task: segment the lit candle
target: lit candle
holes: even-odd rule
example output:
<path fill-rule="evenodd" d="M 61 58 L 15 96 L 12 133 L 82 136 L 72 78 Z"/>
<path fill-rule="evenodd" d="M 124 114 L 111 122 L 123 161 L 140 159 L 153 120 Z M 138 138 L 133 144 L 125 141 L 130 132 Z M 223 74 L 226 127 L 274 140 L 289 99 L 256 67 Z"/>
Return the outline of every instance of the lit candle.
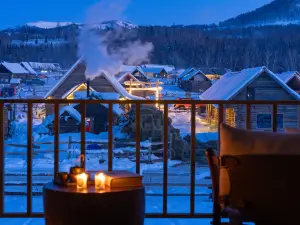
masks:
<path fill-rule="evenodd" d="M 103 173 L 98 173 L 100 174 L 96 174 L 95 177 L 95 189 L 98 190 L 103 190 L 105 187 L 105 177 Z"/>
<path fill-rule="evenodd" d="M 86 173 L 81 173 L 83 174 L 80 174 L 76 176 L 77 180 L 77 189 L 82 190 L 82 189 L 86 189 L 87 187 L 87 177 L 88 177 Z"/>

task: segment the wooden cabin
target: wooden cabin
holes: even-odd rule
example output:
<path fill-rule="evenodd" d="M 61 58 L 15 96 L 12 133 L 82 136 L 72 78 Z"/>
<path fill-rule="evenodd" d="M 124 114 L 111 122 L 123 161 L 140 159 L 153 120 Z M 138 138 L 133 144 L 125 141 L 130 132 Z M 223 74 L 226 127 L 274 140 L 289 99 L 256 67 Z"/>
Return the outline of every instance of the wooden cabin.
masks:
<path fill-rule="evenodd" d="M 287 71 L 289 72 L 285 72 L 278 74 L 276 74 L 282 81 L 292 89 L 298 93 L 299 95 L 300 91 L 300 73 L 297 71 Z"/>
<path fill-rule="evenodd" d="M 59 113 L 59 119 L 60 117 L 59 124 L 59 129 L 60 133 L 76 133 L 80 132 L 81 115 L 75 108 L 76 105 L 79 105 L 77 104 L 73 104 L 71 105 L 67 105 L 60 108 Z M 44 127 L 48 128 L 51 134 L 52 133 L 53 135 L 54 129 L 54 114 L 50 114 L 44 119 L 43 123 Z"/>
<path fill-rule="evenodd" d="M 46 95 L 45 98 L 52 99 L 74 99 L 74 93 L 79 91 L 84 92 L 86 98 L 87 97 L 85 93 L 87 89 L 85 73 L 86 69 L 86 64 L 81 57 L 70 69 Z M 113 77 L 109 75 L 103 73 L 91 81 L 90 82 L 90 91 L 98 92 L 99 94 L 103 94 L 103 96 L 110 97 L 114 98 L 110 100 L 117 100 L 115 96 L 119 96 L 118 99 L 123 99 L 121 98 L 130 99 L 137 99 L 142 100 L 143 98 L 129 94 L 123 86 Z M 46 105 L 46 110 L 47 114 L 52 114 L 54 109 L 52 105 Z"/>
<path fill-rule="evenodd" d="M 257 68 L 246 69 L 239 72 L 235 72 L 227 73 L 200 96 L 200 99 L 205 100 L 266 100 L 270 101 L 274 100 L 300 100 L 300 96 L 266 67 L 259 67 Z M 251 105 L 251 129 L 259 131 L 272 131 L 272 105 Z M 299 106 L 292 105 L 288 106 L 278 105 L 277 124 L 278 131 L 283 131 L 285 127 L 299 127 Z M 246 127 L 246 105 L 228 105 L 224 105 L 225 122 L 233 127 L 245 129 Z M 206 119 L 209 124 L 214 127 L 218 126 L 218 105 L 206 105 Z"/>
<path fill-rule="evenodd" d="M 214 68 L 204 67 L 200 67 L 199 70 L 201 70 L 204 75 L 205 73 L 205 76 L 211 80 L 217 80 L 219 79 L 224 75 L 229 72 L 231 72 L 231 70 L 224 68 Z"/>
<path fill-rule="evenodd" d="M 140 82 L 134 75 L 129 72 L 122 72 L 115 76 L 116 80 L 124 86 L 124 82 L 129 81 Z"/>
<path fill-rule="evenodd" d="M 98 134 L 102 132 L 106 132 L 108 129 L 108 114 L 109 116 L 108 110 L 108 106 L 107 106 L 100 104 L 89 104 L 87 105 L 86 106 L 86 120 L 88 124 L 87 127 L 86 131 L 91 133 Z M 117 120 L 119 115 L 118 112 L 124 112 L 121 108 L 117 109 L 116 108 L 120 106 L 116 105 L 113 107 L 114 119 L 114 124 L 115 124 Z M 79 104 L 74 107 L 79 113 L 81 113 L 81 109 Z"/>
<path fill-rule="evenodd" d="M 14 78 L 18 78 L 22 80 L 22 81 L 26 81 L 27 79 L 31 79 L 35 77 L 34 75 L 30 73 L 25 69 L 18 63 L 12 63 L 4 62 L 0 64 L 0 83 L 3 84 L 9 84 L 11 79 Z"/>
<path fill-rule="evenodd" d="M 150 79 L 144 72 L 140 67 L 136 67 L 131 73 L 132 75 L 140 81 L 145 82 L 149 82 L 150 80 Z"/>
<path fill-rule="evenodd" d="M 163 68 L 155 68 L 157 67 L 152 68 L 148 67 L 142 67 L 143 72 L 148 76 L 146 77 L 153 78 L 167 78 L 168 76 L 168 72 Z"/>
<path fill-rule="evenodd" d="M 210 87 L 212 83 L 210 79 L 206 77 L 204 73 L 201 72 L 203 71 L 197 70 L 192 70 L 192 72 L 188 73 L 182 78 L 180 79 L 179 83 L 179 87 L 181 87 L 184 91 L 189 92 L 198 92 L 202 93 Z"/>

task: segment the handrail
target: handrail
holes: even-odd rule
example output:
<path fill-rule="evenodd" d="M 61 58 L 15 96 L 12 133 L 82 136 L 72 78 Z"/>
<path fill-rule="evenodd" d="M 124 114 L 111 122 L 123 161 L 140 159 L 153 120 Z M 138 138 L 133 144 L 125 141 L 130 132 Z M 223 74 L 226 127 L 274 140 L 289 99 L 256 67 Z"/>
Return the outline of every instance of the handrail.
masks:
<path fill-rule="evenodd" d="M 107 104 L 109 117 L 108 125 L 108 170 L 113 170 L 113 104 L 130 104 L 136 107 L 136 162 L 136 172 L 140 174 L 140 157 L 141 153 L 140 132 L 140 118 L 142 105 L 154 105 L 159 104 L 164 106 L 162 112 L 164 113 L 163 120 L 164 118 L 163 153 L 163 190 L 162 194 L 163 200 L 163 209 L 162 213 L 156 214 L 146 214 L 146 217 L 151 218 L 212 218 L 213 213 L 195 213 L 195 192 L 196 182 L 195 178 L 196 144 L 196 109 L 198 104 L 218 105 L 218 124 L 225 122 L 224 113 L 225 105 L 246 105 L 245 116 L 246 129 L 251 129 L 251 105 L 270 105 L 272 108 L 272 131 L 277 133 L 277 113 L 280 105 L 300 105 L 300 101 L 273 101 L 261 100 L 257 101 L 237 100 L 146 100 L 78 100 L 56 99 L 0 99 L 0 124 L 3 124 L 4 108 L 6 104 L 28 104 L 28 125 L 27 140 L 28 146 L 27 157 L 28 161 L 27 174 L 27 213 L 4 213 L 4 133 L 2 128 L 0 134 L 0 217 L 43 217 L 42 213 L 36 213 L 32 212 L 32 165 L 33 151 L 34 147 L 32 137 L 32 106 L 39 103 L 46 104 L 54 104 L 54 120 L 54 168 L 53 173 L 58 171 L 59 156 L 58 151 L 59 143 L 59 118 L 58 113 L 60 104 L 81 104 L 81 121 L 80 125 L 81 131 L 81 154 L 85 155 L 85 140 L 85 119 L 86 115 L 85 111 L 87 104 Z M 191 104 L 191 135 L 190 174 L 190 213 L 186 214 L 173 213 L 169 213 L 167 208 L 168 198 L 168 142 L 168 106 L 172 104 Z"/>
<path fill-rule="evenodd" d="M 255 104 L 261 105 L 263 104 L 268 105 L 272 104 L 283 105 L 296 105 L 300 104 L 300 101 L 296 100 L 279 101 L 261 100 L 204 100 L 97 100 L 81 100 L 73 99 L 75 100 L 59 99 L 0 99 L 0 103 L 13 103 L 26 104 L 30 103 L 35 104 L 39 103 L 50 104 L 56 104 L 54 103 L 63 104 L 93 104 L 97 103 L 104 104 L 137 104 L 137 103 L 149 105 L 160 104 L 178 104 L 182 103 L 187 104 L 211 104 L 218 105 L 222 104 L 225 105 L 232 104 L 253 105 L 257 105 Z"/>

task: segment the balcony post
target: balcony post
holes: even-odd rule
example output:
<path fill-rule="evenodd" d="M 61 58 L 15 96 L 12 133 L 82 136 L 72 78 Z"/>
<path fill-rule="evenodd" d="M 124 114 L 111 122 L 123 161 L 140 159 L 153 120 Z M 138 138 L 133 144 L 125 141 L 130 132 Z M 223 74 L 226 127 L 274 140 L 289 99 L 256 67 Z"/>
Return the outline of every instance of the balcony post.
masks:
<path fill-rule="evenodd" d="M 136 121 L 135 119 L 136 123 L 136 173 L 140 174 L 140 103 L 137 103 L 136 106 Z"/>
<path fill-rule="evenodd" d="M 0 103 L 0 124 L 2 124 L 1 128 L 0 137 L 0 217 L 3 215 L 4 211 L 4 172 L 5 174 L 4 167 L 5 169 L 4 164 L 4 104 L 2 103 Z"/>

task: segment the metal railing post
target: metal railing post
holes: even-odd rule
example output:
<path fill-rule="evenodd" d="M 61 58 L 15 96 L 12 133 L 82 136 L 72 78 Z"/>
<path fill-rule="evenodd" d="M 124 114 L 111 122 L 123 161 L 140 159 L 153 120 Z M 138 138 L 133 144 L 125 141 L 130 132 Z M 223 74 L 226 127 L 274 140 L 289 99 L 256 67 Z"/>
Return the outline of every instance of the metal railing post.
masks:
<path fill-rule="evenodd" d="M 80 104 L 81 118 L 81 151 L 81 155 L 85 156 L 84 157 L 82 161 L 81 159 L 81 167 L 86 168 L 86 135 L 86 104 L 83 100 Z"/>
<path fill-rule="evenodd" d="M 195 104 L 192 104 L 191 111 L 191 143 L 190 166 L 190 190 L 190 210 L 191 216 L 194 216 L 195 212 L 195 167 L 196 149 L 196 117 L 196 109 Z"/>
<path fill-rule="evenodd" d="M 32 150 L 33 152 L 32 143 L 33 142 L 32 135 L 32 102 L 29 101 L 28 104 L 27 123 L 27 216 L 29 216 L 29 218 L 32 214 Z"/>
<path fill-rule="evenodd" d="M 136 106 L 136 173 L 140 174 L 140 103 L 137 103 Z"/>
<path fill-rule="evenodd" d="M 60 104 L 56 103 L 54 105 L 54 177 L 59 170 L 59 164 L 58 166 L 59 158 L 59 117 L 59 105 Z"/>
<path fill-rule="evenodd" d="M 111 103 L 109 103 L 109 107 L 108 124 L 108 171 L 112 171 L 113 169 L 113 140 L 114 142 L 113 135 L 113 104 Z"/>
<path fill-rule="evenodd" d="M 168 104 L 164 104 L 164 122 L 163 126 L 164 130 L 164 139 L 163 160 L 163 215 L 167 215 L 167 206 L 168 182 L 168 124 L 169 121 L 168 116 Z"/>
<path fill-rule="evenodd" d="M 4 104 L 2 103 L 0 103 L 0 124 L 2 124 L 2 125 L 0 133 L 0 217 L 3 215 L 4 211 L 4 175 L 5 173 L 4 168 L 5 170 L 4 163 Z"/>

